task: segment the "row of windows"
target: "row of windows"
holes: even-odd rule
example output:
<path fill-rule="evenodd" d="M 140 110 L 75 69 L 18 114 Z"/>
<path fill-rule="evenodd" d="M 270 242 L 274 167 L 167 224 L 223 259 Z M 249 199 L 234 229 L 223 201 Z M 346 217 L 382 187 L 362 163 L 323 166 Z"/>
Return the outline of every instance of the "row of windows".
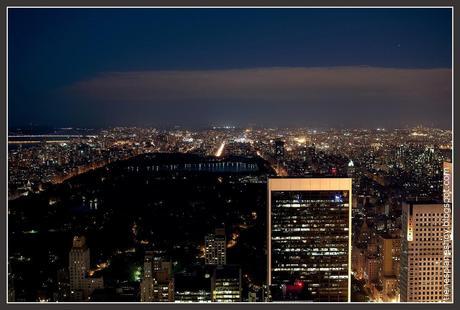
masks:
<path fill-rule="evenodd" d="M 442 218 L 443 214 L 443 213 L 414 213 L 415 217 L 430 217 L 441 216 Z M 424 218 L 423 220 L 425 220 Z"/>
<path fill-rule="evenodd" d="M 411 277 L 408 279 L 411 281 L 430 281 L 430 280 L 432 281 L 428 283 L 438 283 L 438 282 L 443 280 L 442 274 L 437 274 L 440 276 L 436 276 L 434 275 L 430 277 L 424 277 L 420 276 L 412 277 L 412 274 Z M 430 274 L 426 275 L 424 276 L 430 276 L 428 275 Z"/>
<path fill-rule="evenodd" d="M 420 274 L 411 275 L 409 279 L 411 281 L 422 281 L 426 282 L 429 281 L 433 281 L 436 283 L 437 283 L 443 280 L 442 275 L 442 273 L 438 273 L 440 272 L 433 274 L 428 273 L 424 275 Z"/>
<path fill-rule="evenodd" d="M 416 225 L 415 231 L 440 231 L 444 232 L 445 229 L 441 227 L 432 227 L 432 226 L 429 228 L 417 228 L 417 227 Z M 431 225 L 426 225 L 429 226 Z"/>
<path fill-rule="evenodd" d="M 435 252 L 421 251 L 421 253 L 410 254 L 411 257 L 420 255 L 420 256 L 424 255 L 422 256 L 428 255 L 435 256 L 439 256 L 440 254 L 439 250 Z M 433 249 L 428 249 L 431 251 L 433 251 Z"/>
<path fill-rule="evenodd" d="M 441 295 L 442 291 L 429 291 L 427 290 L 432 288 L 424 288 L 423 292 L 422 290 L 418 291 L 411 292 L 411 295 Z"/>
<path fill-rule="evenodd" d="M 427 232 L 429 233 L 415 233 L 414 236 L 417 237 L 432 237 L 433 239 L 433 241 L 439 240 L 443 240 L 443 238 L 439 238 L 444 236 L 444 233 L 440 232 L 435 232 L 437 233 L 431 232 Z M 437 237 L 439 237 L 438 238 L 434 238 Z"/>
<path fill-rule="evenodd" d="M 442 289 L 442 285 L 439 283 L 429 282 L 431 283 L 415 282 L 413 283 L 412 284 L 412 290 L 417 291 L 422 290 L 421 285 L 429 285 L 423 287 L 423 290 L 428 289 Z"/>
<path fill-rule="evenodd" d="M 415 266 L 433 266 L 441 264 L 442 263 L 438 260 L 434 260 L 429 262 L 425 261 L 420 261 L 410 262 L 410 264 L 408 265 Z"/>
<path fill-rule="evenodd" d="M 431 301 L 434 302 L 441 301 L 441 297 L 440 295 L 437 295 L 433 296 L 416 296 L 410 298 L 413 300 L 429 301 L 427 302 Z"/>
<path fill-rule="evenodd" d="M 411 271 L 418 272 L 420 273 L 420 271 L 436 271 L 440 272 L 442 269 L 442 267 L 440 265 L 439 267 L 437 266 L 421 267 L 422 266 L 415 267 L 411 266 Z"/>
<path fill-rule="evenodd" d="M 441 262 L 442 260 L 440 258 L 436 257 L 437 258 L 429 257 L 421 257 L 423 258 L 418 258 L 418 261 L 430 261 Z"/>

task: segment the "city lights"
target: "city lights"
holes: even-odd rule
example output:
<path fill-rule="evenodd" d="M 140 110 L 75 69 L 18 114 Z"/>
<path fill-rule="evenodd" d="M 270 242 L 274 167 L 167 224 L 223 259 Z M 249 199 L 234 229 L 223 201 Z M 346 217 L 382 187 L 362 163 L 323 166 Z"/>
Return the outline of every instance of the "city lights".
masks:
<path fill-rule="evenodd" d="M 322 304 L 379 303 L 454 303 L 454 177 L 452 101 L 453 97 L 453 9 L 449 7 L 369 8 L 290 7 L 286 10 L 275 7 L 183 7 L 179 10 L 163 7 L 61 9 L 32 7 L 23 10 L 23 5 L 7 7 L 7 93 L 7 137 L 6 258 L 7 303 L 279 303 Z"/>

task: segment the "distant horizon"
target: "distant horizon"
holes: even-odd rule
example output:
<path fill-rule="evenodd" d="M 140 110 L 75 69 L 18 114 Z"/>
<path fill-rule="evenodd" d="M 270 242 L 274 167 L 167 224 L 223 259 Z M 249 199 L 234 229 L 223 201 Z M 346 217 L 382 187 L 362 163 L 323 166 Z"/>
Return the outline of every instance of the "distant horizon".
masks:
<path fill-rule="evenodd" d="M 8 127 L 8 131 L 31 129 L 44 130 L 98 130 L 118 128 L 123 128 L 161 129 L 185 129 L 189 130 L 212 129 L 228 129 L 226 130 L 235 129 L 304 129 L 313 130 L 317 129 L 322 130 L 375 130 L 379 131 L 398 130 L 417 129 L 415 128 L 429 129 L 448 130 L 452 131 L 452 128 L 445 128 L 421 124 L 417 125 L 400 127 L 381 127 L 377 126 L 373 127 L 344 127 L 322 126 L 266 126 L 253 124 L 245 126 L 221 125 L 207 125 L 191 127 L 192 126 L 178 125 L 116 125 L 96 127 L 94 126 L 62 126 L 40 125 L 29 125 Z"/>

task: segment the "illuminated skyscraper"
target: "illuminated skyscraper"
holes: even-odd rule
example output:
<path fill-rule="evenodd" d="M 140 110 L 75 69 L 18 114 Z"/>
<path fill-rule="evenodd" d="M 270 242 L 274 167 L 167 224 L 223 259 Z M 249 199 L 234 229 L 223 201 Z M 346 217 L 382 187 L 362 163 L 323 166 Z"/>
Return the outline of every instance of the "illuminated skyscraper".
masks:
<path fill-rule="evenodd" d="M 86 244 L 86 239 L 82 236 L 75 236 L 73 239 L 73 245 L 69 254 L 69 271 L 70 293 L 70 297 L 71 301 L 79 301 L 88 300 L 91 294 L 96 289 L 104 288 L 103 278 L 94 276 L 90 271 L 90 251 Z"/>
<path fill-rule="evenodd" d="M 451 300 L 450 289 L 446 291 L 445 285 L 445 281 L 450 282 L 452 271 L 450 257 L 451 253 L 450 230 L 446 239 L 446 244 L 444 244 L 444 239 L 445 227 L 450 227 L 450 217 L 447 224 L 444 217 L 445 207 L 443 204 L 438 204 L 418 202 L 412 202 L 403 205 L 402 222 L 403 233 L 401 257 L 400 292 L 402 302 L 434 302 L 447 301 Z"/>
<path fill-rule="evenodd" d="M 321 302 L 345 302 L 350 300 L 350 293 L 351 281 L 350 275 L 351 261 L 351 221 L 352 181 L 348 178 L 273 178 L 268 180 L 268 283 L 271 287 L 272 300 L 297 300 Z"/>
<path fill-rule="evenodd" d="M 150 252 L 146 252 L 146 254 L 144 258 L 144 275 L 142 280 L 140 284 L 140 288 L 141 302 L 152 302 L 154 297 L 154 288 L 155 280 L 153 276 L 153 270 L 152 266 L 154 257 L 152 252 L 148 251 Z"/>
<path fill-rule="evenodd" d="M 83 291 L 85 288 L 85 282 L 86 274 L 90 268 L 90 251 L 86 245 L 86 241 L 85 237 L 81 236 L 75 236 L 73 239 L 73 245 L 70 251 L 69 256 L 69 277 L 71 294 L 70 299 L 74 301 L 84 300 Z"/>
<path fill-rule="evenodd" d="M 218 229 L 216 229 L 215 234 L 210 234 L 205 237 L 205 264 L 210 265 L 226 265 L 226 240 L 225 231 L 222 227 Z"/>

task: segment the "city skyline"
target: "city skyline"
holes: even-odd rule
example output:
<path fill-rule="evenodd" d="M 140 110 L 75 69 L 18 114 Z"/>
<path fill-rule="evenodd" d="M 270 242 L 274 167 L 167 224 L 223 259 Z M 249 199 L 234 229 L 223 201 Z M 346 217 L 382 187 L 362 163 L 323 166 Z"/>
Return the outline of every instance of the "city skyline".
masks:
<path fill-rule="evenodd" d="M 62 127 L 155 126 L 181 126 L 198 127 L 216 125 L 282 127 L 286 126 L 375 127 L 391 128 L 420 125 L 444 128 L 451 128 L 451 9 L 309 9 L 272 9 L 73 9 L 9 9 L 9 123 L 11 127 L 34 125 Z"/>
<path fill-rule="evenodd" d="M 444 201 L 444 209 L 450 211 L 449 199 L 452 190 L 450 180 L 452 153 L 452 131 L 421 127 L 398 130 L 362 130 L 250 129 L 226 127 L 195 131 L 179 128 L 168 130 L 149 128 L 110 128 L 99 130 L 60 130 L 45 134 L 13 135 L 9 137 L 8 175 L 10 240 L 9 259 L 9 301 L 106 301 L 217 302 L 230 301 L 257 302 L 281 300 L 375 302 L 398 302 L 403 284 L 396 275 L 407 266 L 403 247 L 405 235 L 401 208 L 406 201 L 422 200 Z M 290 192 L 272 185 L 273 181 L 286 182 L 299 179 L 300 191 Z M 70 248 L 72 240 L 82 240 L 87 239 L 89 251 L 79 261 L 80 245 Z M 322 183 L 319 197 L 305 185 L 320 181 L 331 185 L 328 191 Z M 270 281 L 270 262 L 274 263 L 278 285 Z M 440 293 L 429 299 L 417 295 L 419 302 L 438 301 Z M 437 255 L 432 263 L 449 262 L 450 258 Z M 431 287 L 439 288 L 439 275 L 429 281 Z M 352 294 L 344 297 L 345 277 Z M 346 179 L 348 189 L 334 186 Z M 440 238 L 437 226 L 429 238 Z M 298 263 L 299 255 L 310 263 Z M 425 263 L 420 256 L 414 263 Z M 343 251 L 345 246 L 347 250 L 348 264 Z M 340 231 L 345 223 L 349 231 Z M 419 237 L 415 226 L 414 240 Z"/>
<path fill-rule="evenodd" d="M 57 302 L 199 303 L 254 302 L 346 303 L 453 302 L 453 194 L 452 43 L 453 8 L 95 8 L 14 8 L 8 8 L 7 189 L 8 262 L 7 301 L 20 303 Z"/>

